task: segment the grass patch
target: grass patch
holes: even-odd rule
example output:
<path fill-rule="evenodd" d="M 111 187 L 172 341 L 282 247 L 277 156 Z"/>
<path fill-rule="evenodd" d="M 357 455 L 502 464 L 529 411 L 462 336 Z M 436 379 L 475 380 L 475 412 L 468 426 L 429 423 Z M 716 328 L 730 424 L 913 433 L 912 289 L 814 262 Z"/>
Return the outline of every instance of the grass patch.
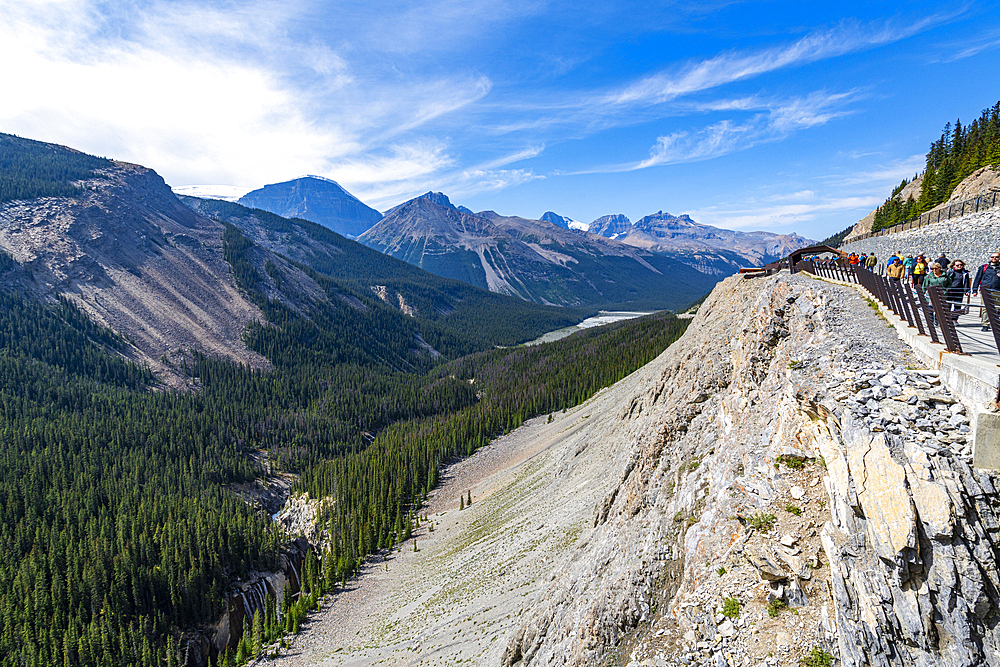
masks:
<path fill-rule="evenodd" d="M 756 514 L 750 516 L 747 520 L 750 526 L 761 532 L 771 530 L 776 522 L 776 518 L 773 514 L 761 512 L 757 512 Z"/>
<path fill-rule="evenodd" d="M 785 506 L 785 510 L 790 513 L 796 516 L 801 516 L 803 510 L 796 506 L 790 504 Z"/>
<path fill-rule="evenodd" d="M 717 569 L 717 573 L 720 577 L 725 575 L 727 571 L 724 567 L 720 567 Z"/>
<path fill-rule="evenodd" d="M 814 461 L 814 459 L 791 455 L 780 455 L 775 459 L 776 464 L 781 464 L 791 469 L 799 470 L 803 468 L 806 464 Z"/>
<path fill-rule="evenodd" d="M 739 602 L 736 598 L 730 597 L 724 599 L 722 614 L 729 618 L 737 618 L 739 615 L 741 606 Z"/>
<path fill-rule="evenodd" d="M 787 604 L 783 601 L 779 599 L 775 599 L 767 606 L 767 610 L 769 617 L 774 618 L 778 617 L 780 613 L 783 609 L 787 608 Z"/>
<path fill-rule="evenodd" d="M 832 667 L 833 661 L 833 656 L 824 650 L 817 648 L 813 648 L 809 654 L 800 658 L 799 663 L 800 667 Z"/>

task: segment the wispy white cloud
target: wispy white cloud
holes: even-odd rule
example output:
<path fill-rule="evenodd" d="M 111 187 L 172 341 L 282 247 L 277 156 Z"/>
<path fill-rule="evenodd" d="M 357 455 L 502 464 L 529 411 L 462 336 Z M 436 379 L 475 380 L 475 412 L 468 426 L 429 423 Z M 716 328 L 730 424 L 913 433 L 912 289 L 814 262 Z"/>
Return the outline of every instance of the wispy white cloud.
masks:
<path fill-rule="evenodd" d="M 810 33 L 792 44 L 750 52 L 729 52 L 702 61 L 690 63 L 674 71 L 661 72 L 644 78 L 608 95 L 605 101 L 616 105 L 659 104 L 671 101 L 683 96 L 779 70 L 898 41 L 947 20 L 951 16 L 937 15 L 905 25 L 863 25 L 852 22 L 845 22 L 831 30 Z"/>
<path fill-rule="evenodd" d="M 724 100 L 706 103 L 714 109 L 745 111 L 766 110 L 741 121 L 726 118 L 694 131 L 679 131 L 658 137 L 648 157 L 638 162 L 596 168 L 583 173 L 601 173 L 631 171 L 657 166 L 706 160 L 753 147 L 762 143 L 780 140 L 799 130 L 825 124 L 831 120 L 852 113 L 843 107 L 863 95 L 860 91 L 837 93 L 818 91 L 807 96 L 778 101 L 768 101 L 758 97 Z"/>
<path fill-rule="evenodd" d="M 360 186 L 379 181 L 405 181 L 454 166 L 443 141 L 419 135 L 420 128 L 479 100 L 490 91 L 490 80 L 482 75 L 373 80 L 371 72 L 353 71 L 349 61 L 327 44 L 288 38 L 299 4 L 213 8 L 190 2 L 111 6 L 84 0 L 51 0 L 40 3 L 19 3 L 0 0 L 0 60 L 19 65 L 0 69 L 0 122 L 5 130 L 155 167 L 174 185 L 220 182 L 252 187 L 302 173 L 320 173 Z"/>
<path fill-rule="evenodd" d="M 824 215 L 840 213 L 844 215 L 844 227 L 857 221 L 862 216 L 857 212 L 870 210 L 881 203 L 882 199 L 876 195 L 819 198 L 811 202 L 764 205 L 753 203 L 744 207 L 710 207 L 691 211 L 692 217 L 703 223 L 729 229 L 764 229 L 794 226 L 802 231 L 804 224 L 815 220 Z"/>
<path fill-rule="evenodd" d="M 860 171 L 852 171 L 846 174 L 834 174 L 828 175 L 823 179 L 828 186 L 841 186 L 854 187 L 865 184 L 879 187 L 890 184 L 894 186 L 904 179 L 912 179 L 915 174 L 921 173 L 924 169 L 926 161 L 926 155 L 915 154 L 906 158 L 892 160 L 887 163 L 878 165 L 874 168 L 865 169 Z"/>

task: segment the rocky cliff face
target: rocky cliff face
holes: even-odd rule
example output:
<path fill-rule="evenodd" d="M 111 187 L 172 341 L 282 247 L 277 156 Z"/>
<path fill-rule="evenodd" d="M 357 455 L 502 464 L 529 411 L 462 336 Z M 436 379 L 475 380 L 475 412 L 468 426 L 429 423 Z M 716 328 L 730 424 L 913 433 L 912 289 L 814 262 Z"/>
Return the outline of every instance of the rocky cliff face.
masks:
<path fill-rule="evenodd" d="M 0 246 L 24 266 L 14 286 L 48 300 L 60 293 L 73 301 L 98 322 L 132 340 L 134 357 L 170 378 L 172 369 L 161 361 L 179 350 L 195 349 L 263 367 L 267 361 L 247 348 L 240 337 L 247 323 L 262 316 L 258 308 L 241 295 L 222 256 L 222 225 L 184 206 L 154 171 L 135 165 L 117 163 L 99 171 L 99 176 L 81 183 L 85 191 L 77 197 L 46 197 L 0 205 Z"/>
<path fill-rule="evenodd" d="M 970 469 L 966 408 L 931 371 L 922 371 L 909 349 L 854 290 L 800 276 L 745 281 L 734 277 L 721 283 L 703 305 L 684 337 L 648 367 L 636 393 L 620 407 L 600 445 L 621 448 L 608 475 L 621 481 L 594 507 L 593 530 L 575 545 L 508 640 L 503 665 L 600 664 L 798 665 L 801 658 L 839 657 L 845 665 L 997 665 L 1000 640 L 1000 524 L 997 474 Z"/>

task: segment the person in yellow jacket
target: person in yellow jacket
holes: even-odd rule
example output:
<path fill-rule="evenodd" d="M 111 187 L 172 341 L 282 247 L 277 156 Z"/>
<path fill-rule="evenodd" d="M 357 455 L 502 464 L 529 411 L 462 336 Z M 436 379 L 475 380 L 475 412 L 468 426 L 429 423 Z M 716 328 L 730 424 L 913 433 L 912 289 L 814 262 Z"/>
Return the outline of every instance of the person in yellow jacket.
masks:
<path fill-rule="evenodd" d="M 921 285 L 925 274 L 927 273 L 927 261 L 922 254 L 917 256 L 912 272 L 913 278 L 913 285 L 916 287 Z"/>

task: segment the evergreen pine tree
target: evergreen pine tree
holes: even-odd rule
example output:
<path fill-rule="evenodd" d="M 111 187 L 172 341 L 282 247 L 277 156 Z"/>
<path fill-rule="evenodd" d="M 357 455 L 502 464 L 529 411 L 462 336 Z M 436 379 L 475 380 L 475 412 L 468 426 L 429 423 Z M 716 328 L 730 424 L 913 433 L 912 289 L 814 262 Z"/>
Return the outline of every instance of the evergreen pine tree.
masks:
<path fill-rule="evenodd" d="M 263 621 L 261 611 L 259 608 L 254 612 L 253 621 L 252 639 L 251 650 L 251 655 L 255 656 L 259 655 L 263 648 Z"/>

